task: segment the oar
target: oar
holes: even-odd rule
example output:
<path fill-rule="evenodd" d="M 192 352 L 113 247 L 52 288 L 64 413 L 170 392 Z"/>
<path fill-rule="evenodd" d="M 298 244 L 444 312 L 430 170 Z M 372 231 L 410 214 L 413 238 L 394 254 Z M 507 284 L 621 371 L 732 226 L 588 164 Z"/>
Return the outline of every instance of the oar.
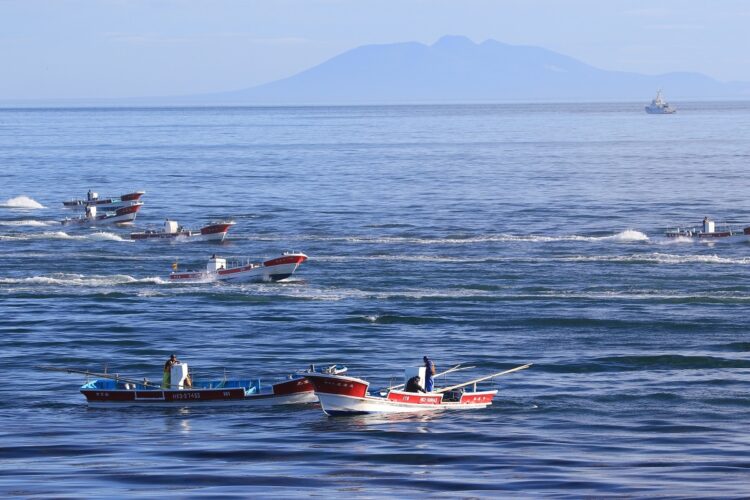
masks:
<path fill-rule="evenodd" d="M 82 370 L 67 368 L 62 368 L 47 366 L 37 366 L 38 369 L 49 371 L 55 371 L 67 373 L 81 374 L 98 378 L 102 378 L 129 383 L 138 384 L 145 386 L 157 388 L 163 388 L 159 385 L 150 383 L 144 379 L 140 381 L 128 378 L 122 377 L 116 374 L 114 375 L 103 373 L 98 373 Z"/>
<path fill-rule="evenodd" d="M 531 363 L 524 365 L 520 366 L 507 370 L 487 376 L 483 377 L 463 383 L 448 387 L 439 389 L 433 392 L 437 393 L 441 393 L 463 387 L 493 378 L 499 376 L 522 370 L 530 367 L 533 364 Z"/>
<path fill-rule="evenodd" d="M 462 367 L 461 364 L 459 364 L 443 372 L 438 373 L 432 376 L 434 378 L 458 371 L 474 368 L 476 367 L 472 366 Z M 398 389 L 405 386 L 405 384 L 401 384 L 389 387 L 386 389 L 388 390 Z"/>

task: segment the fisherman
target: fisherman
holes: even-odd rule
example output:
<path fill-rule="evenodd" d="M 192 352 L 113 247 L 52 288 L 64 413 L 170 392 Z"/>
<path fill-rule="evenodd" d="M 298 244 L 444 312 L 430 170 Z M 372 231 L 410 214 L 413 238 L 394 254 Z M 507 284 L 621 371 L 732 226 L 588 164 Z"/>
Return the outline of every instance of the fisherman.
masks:
<path fill-rule="evenodd" d="M 434 381 L 433 377 L 436 373 L 436 368 L 434 362 L 424 355 L 423 359 L 425 366 L 426 375 L 425 386 L 425 392 L 432 392 L 434 385 Z"/>
<path fill-rule="evenodd" d="M 171 388 L 171 368 L 175 365 L 180 363 L 175 354 L 172 354 L 165 364 L 164 367 L 162 386 L 162 388 Z"/>
<path fill-rule="evenodd" d="M 405 392 L 417 393 L 421 392 L 424 393 L 425 391 L 420 384 L 420 375 L 415 375 L 409 379 L 406 383 L 404 388 Z"/>

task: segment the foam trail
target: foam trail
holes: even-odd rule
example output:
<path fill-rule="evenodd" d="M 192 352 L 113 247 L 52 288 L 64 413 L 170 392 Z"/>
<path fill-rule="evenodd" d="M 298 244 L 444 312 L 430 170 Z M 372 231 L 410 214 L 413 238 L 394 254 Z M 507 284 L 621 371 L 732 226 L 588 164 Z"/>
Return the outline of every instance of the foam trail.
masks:
<path fill-rule="evenodd" d="M 152 277 L 140 279 L 127 275 L 89 275 L 89 276 L 78 274 L 57 273 L 44 276 L 35 276 L 23 278 L 0 278 L 0 285 L 37 285 L 60 286 L 75 286 L 98 287 L 132 284 L 163 284 L 165 281 L 158 277 Z"/>
<path fill-rule="evenodd" d="M 21 195 L 7 200 L 0 206 L 4 208 L 31 209 L 40 209 L 47 208 L 42 205 L 33 199 L 29 197 Z"/>
<path fill-rule="evenodd" d="M 0 221 L 0 225 L 5 226 L 20 227 L 18 226 L 44 227 L 54 225 L 59 225 L 59 222 L 55 221 L 29 220 L 7 220 L 3 221 Z"/>
<path fill-rule="evenodd" d="M 80 235 L 72 235 L 62 231 L 47 231 L 47 232 L 27 234 L 17 235 L 0 235 L 0 240 L 11 240 L 22 241 L 42 239 L 82 240 L 93 241 L 102 241 L 133 242 L 133 240 L 123 238 L 117 234 L 109 232 L 98 232 Z"/>
<path fill-rule="evenodd" d="M 564 260 L 578 262 L 612 262 L 635 263 L 676 264 L 721 264 L 744 265 L 750 264 L 750 257 L 738 258 L 721 257 L 715 254 L 709 255 L 681 255 L 657 253 L 649 253 L 647 254 L 615 255 L 609 256 L 584 256 L 582 255 L 560 259 Z"/>
<path fill-rule="evenodd" d="M 436 238 L 385 236 L 381 237 L 351 236 L 330 237 L 320 236 L 307 236 L 295 237 L 296 240 L 321 241 L 339 241 L 348 243 L 365 244 L 413 244 L 434 245 L 438 244 L 453 245 L 462 245 L 501 242 L 523 242 L 540 243 L 573 241 L 588 242 L 604 242 L 608 241 L 623 242 L 649 241 L 649 237 L 643 232 L 630 229 L 612 235 L 604 236 L 560 235 L 553 236 L 539 235 L 517 235 L 505 233 L 493 235 L 485 235 L 470 237 Z M 274 241 L 282 239 L 291 239 L 287 237 L 261 235 L 259 236 L 249 237 L 245 239 L 260 241 Z"/>

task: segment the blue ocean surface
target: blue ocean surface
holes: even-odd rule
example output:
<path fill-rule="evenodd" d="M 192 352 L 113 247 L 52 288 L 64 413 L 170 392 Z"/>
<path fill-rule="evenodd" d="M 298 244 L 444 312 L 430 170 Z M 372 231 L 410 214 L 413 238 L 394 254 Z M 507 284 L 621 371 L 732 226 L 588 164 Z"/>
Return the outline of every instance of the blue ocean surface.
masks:
<path fill-rule="evenodd" d="M 0 123 L 0 494 L 44 497 L 263 496 L 366 496 L 561 497 L 746 496 L 750 490 L 750 331 L 750 238 L 711 242 L 663 237 L 667 226 L 698 226 L 705 215 L 739 230 L 750 225 L 750 103 L 679 103 L 675 116 L 647 116 L 640 104 L 582 104 L 354 107 L 1 109 Z M 426 353 L 443 369 L 460 362 L 477 368 L 447 377 L 449 384 L 532 361 L 535 366 L 488 383 L 500 391 L 493 405 L 483 410 L 422 415 L 326 417 L 318 406 L 143 408 L 90 408 L 78 390 L 85 377 L 38 370 L 39 364 L 78 368 L 160 380 L 162 364 L 173 351 L 200 377 L 277 379 L 311 364 L 342 363 L 377 387 L 401 380 L 404 368 L 418 365 Z M 310 257 L 287 282 L 174 284 L 167 279 L 173 262 L 201 268 L 211 254 L 260 260 L 287 250 L 303 251 Z M 58 221 L 73 214 L 61 201 L 82 196 L 90 189 L 112 197 L 141 188 L 145 204 L 133 226 L 89 229 L 61 226 Z M 236 220 L 225 243 L 130 242 L 129 231 L 160 225 L 166 216 L 194 229 L 213 219 Z"/>

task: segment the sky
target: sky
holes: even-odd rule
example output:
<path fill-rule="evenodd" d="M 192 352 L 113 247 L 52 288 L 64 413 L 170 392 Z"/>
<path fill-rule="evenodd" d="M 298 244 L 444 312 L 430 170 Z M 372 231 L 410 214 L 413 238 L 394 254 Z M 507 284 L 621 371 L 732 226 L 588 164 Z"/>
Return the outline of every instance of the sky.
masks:
<path fill-rule="evenodd" d="M 0 100 L 143 97 L 184 95 L 242 89 L 286 77 L 360 45 L 414 41 L 430 44 L 445 34 L 464 35 L 478 43 L 490 38 L 510 44 L 539 46 L 568 55 L 599 68 L 655 74 L 674 71 L 697 71 L 723 81 L 750 81 L 750 0 L 455 0 L 65 0 L 0 0 Z"/>

